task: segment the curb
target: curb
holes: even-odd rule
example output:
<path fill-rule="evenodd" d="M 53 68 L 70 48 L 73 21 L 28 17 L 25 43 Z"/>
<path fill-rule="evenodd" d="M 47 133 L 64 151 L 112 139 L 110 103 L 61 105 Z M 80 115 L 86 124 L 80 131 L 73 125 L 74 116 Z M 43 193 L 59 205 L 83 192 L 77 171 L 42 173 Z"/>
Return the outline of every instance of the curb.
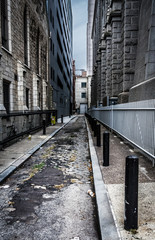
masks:
<path fill-rule="evenodd" d="M 15 171 L 19 167 L 27 160 L 42 146 L 47 142 L 54 136 L 63 128 L 73 119 L 77 116 L 75 116 L 71 118 L 68 122 L 64 124 L 59 128 L 53 132 L 50 136 L 48 136 L 45 140 L 38 144 L 27 152 L 28 153 L 24 154 L 18 158 L 7 168 L 2 172 L 0 174 L 0 184 Z"/>
<path fill-rule="evenodd" d="M 117 228 L 115 220 L 115 217 L 113 213 L 112 208 L 109 201 L 108 195 L 102 176 L 96 152 L 91 135 L 86 118 L 85 119 L 87 128 L 89 145 L 90 155 L 92 163 L 93 175 L 94 179 L 94 183 L 96 199 L 97 208 L 100 228 L 101 238 L 103 240 L 110 240 L 114 239 L 117 240 L 121 240 L 120 235 Z"/>

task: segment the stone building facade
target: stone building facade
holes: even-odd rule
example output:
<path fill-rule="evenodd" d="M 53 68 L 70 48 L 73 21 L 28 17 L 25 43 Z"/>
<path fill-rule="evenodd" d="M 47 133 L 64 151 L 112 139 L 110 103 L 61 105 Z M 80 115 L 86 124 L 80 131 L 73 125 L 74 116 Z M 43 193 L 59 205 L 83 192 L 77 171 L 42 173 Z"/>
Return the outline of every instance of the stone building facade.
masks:
<path fill-rule="evenodd" d="M 37 127 L 41 124 L 43 111 L 46 111 L 52 107 L 52 90 L 49 85 L 49 31 L 46 6 L 46 0 L 40 0 L 38 1 L 34 0 L 30 1 L 26 0 L 17 0 L 13 1 L 9 0 L 1 0 L 0 9 L 0 86 L 0 141 L 7 139 L 12 136 L 29 130 Z"/>
<path fill-rule="evenodd" d="M 75 85 L 75 106 L 76 112 L 82 114 L 86 112 L 90 105 L 89 98 L 89 91 L 90 86 L 88 80 L 87 74 L 86 71 L 82 71 L 82 74 L 76 76 Z"/>
<path fill-rule="evenodd" d="M 92 34 L 91 36 L 93 40 L 93 63 L 92 92 L 91 98 L 92 100 L 92 106 L 108 105 L 110 101 L 114 103 L 122 103 L 126 102 L 146 100 L 155 98 L 155 46 L 154 42 L 155 36 L 155 26 L 154 22 L 155 14 L 155 0 L 144 1 L 146 0 L 96 0 L 95 5 L 93 19 Z"/>

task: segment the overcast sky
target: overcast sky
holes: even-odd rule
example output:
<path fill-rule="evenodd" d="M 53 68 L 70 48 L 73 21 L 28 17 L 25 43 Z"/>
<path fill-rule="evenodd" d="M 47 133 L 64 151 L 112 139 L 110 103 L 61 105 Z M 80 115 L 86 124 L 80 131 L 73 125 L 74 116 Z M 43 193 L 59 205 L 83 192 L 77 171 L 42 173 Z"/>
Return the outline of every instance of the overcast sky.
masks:
<path fill-rule="evenodd" d="M 75 61 L 75 65 L 76 69 L 85 69 L 86 71 L 86 36 L 87 18 L 87 0 L 70 0 L 72 1 L 72 5 L 73 23 L 73 58 Z"/>

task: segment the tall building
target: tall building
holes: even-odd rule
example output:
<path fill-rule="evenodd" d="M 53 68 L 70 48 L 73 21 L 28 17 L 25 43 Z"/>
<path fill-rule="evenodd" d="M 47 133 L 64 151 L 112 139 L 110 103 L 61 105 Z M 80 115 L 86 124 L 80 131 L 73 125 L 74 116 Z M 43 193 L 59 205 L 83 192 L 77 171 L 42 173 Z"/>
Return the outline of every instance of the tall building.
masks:
<path fill-rule="evenodd" d="M 36 129 L 42 125 L 43 116 L 45 117 L 48 109 L 50 109 L 50 104 L 53 100 L 48 97 L 49 88 L 48 63 L 48 58 L 49 48 L 48 44 L 49 40 L 48 21 L 46 7 L 46 1 L 44 0 L 35 1 L 35 0 L 30 1 L 26 0 L 1 0 L 0 3 L 0 143 L 25 133 L 32 129 Z"/>
<path fill-rule="evenodd" d="M 95 5 L 94 9 L 92 30 L 93 48 L 93 63 L 92 92 L 91 98 L 93 106 L 106 105 L 112 102 L 122 103 L 126 102 L 146 100 L 155 98 L 155 46 L 154 41 L 155 35 L 154 22 L 153 20 L 155 16 L 155 0 L 135 0 L 124 1 L 118 0 L 95 0 Z"/>
<path fill-rule="evenodd" d="M 57 0 L 47 0 L 47 6 L 49 19 L 50 33 L 50 81 L 53 91 L 53 108 L 57 110 L 58 116 L 59 117 L 62 115 L 66 116 L 71 114 L 72 106 L 72 17 L 71 0 L 63 0 L 65 1 Z"/>
<path fill-rule="evenodd" d="M 93 16 L 94 12 L 94 7 L 95 1 L 93 0 L 88 0 L 88 15 L 87 32 L 87 73 L 88 81 L 87 79 L 88 91 L 88 108 L 90 108 L 91 102 L 91 83 L 93 71 L 93 43 L 91 35 L 92 35 Z"/>
<path fill-rule="evenodd" d="M 88 15 L 87 32 L 87 74 L 88 78 L 90 76 L 91 78 L 93 71 L 93 60 L 92 62 L 93 58 L 93 42 L 91 37 L 92 33 L 92 27 L 93 21 L 94 7 L 95 1 L 93 0 L 88 0 Z"/>

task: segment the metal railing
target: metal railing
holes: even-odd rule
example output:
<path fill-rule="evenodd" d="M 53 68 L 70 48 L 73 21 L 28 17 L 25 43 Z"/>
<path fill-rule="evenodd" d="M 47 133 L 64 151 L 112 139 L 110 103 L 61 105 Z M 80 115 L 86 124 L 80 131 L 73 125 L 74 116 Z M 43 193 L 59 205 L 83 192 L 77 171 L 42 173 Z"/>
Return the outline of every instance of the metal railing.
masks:
<path fill-rule="evenodd" d="M 39 111 L 31 111 L 19 112 L 19 111 L 8 113 L 10 114 L 0 114 L 0 149 L 3 145 L 4 146 L 10 142 L 11 141 L 24 135 L 38 130 L 42 128 L 43 126 L 43 119 L 47 120 L 46 121 L 47 126 L 52 123 L 51 122 L 51 115 L 55 116 L 57 120 L 57 111 L 55 110 L 41 110 Z"/>
<path fill-rule="evenodd" d="M 155 157 L 155 99 L 151 100 L 137 102 L 134 102 L 123 104 L 114 105 L 106 107 L 95 108 L 88 111 L 88 113 L 91 117 L 95 118 L 102 123 L 119 134 L 120 135 L 136 146 L 148 155 L 150 156 L 154 165 Z"/>

